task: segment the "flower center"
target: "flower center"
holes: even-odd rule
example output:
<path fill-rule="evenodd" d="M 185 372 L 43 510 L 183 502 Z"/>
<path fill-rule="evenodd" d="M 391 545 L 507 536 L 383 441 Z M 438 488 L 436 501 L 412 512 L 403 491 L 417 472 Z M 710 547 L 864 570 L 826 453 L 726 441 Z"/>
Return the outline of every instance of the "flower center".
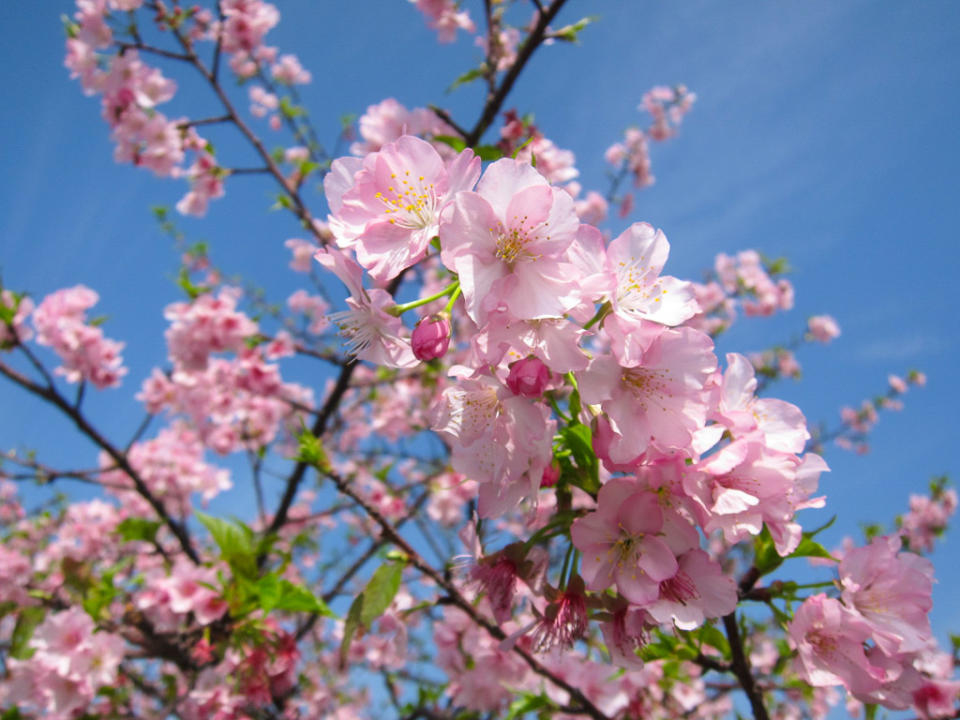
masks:
<path fill-rule="evenodd" d="M 424 182 L 425 178 L 422 174 L 414 180 L 407 169 L 400 178 L 395 172 L 390 177 L 394 184 L 387 187 L 386 192 L 378 191 L 374 196 L 386 206 L 384 212 L 390 223 L 412 229 L 422 229 L 436 223 L 436 212 L 437 197 L 434 184 Z"/>

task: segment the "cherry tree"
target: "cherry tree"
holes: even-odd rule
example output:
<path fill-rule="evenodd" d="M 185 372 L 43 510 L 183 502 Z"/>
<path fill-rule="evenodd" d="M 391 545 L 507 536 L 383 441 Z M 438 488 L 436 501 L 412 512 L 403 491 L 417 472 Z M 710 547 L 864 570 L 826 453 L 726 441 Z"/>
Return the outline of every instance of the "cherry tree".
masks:
<path fill-rule="evenodd" d="M 47 404 L 95 449 L 66 468 L 14 447 L 0 464 L 0 706 L 5 720 L 20 718 L 596 718 L 822 718 L 842 702 L 851 715 L 873 718 L 880 707 L 928 718 L 958 717 L 957 648 L 940 649 L 929 624 L 935 568 L 927 557 L 957 506 L 957 494 L 942 477 L 894 520 L 832 549 L 818 542 L 824 516 L 802 511 L 830 506 L 819 488 L 830 451 L 863 450 L 880 411 L 897 409 L 926 376 L 912 370 L 858 409 L 843 408 L 839 425 L 809 424 L 801 408 L 767 393 L 779 381 L 799 374 L 798 347 L 834 341 L 842 331 L 830 315 L 812 316 L 794 339 L 759 353 L 716 353 L 715 339 L 732 324 L 792 308 L 795 294 L 784 263 L 751 250 L 716 257 L 700 282 L 671 276 L 667 232 L 635 216 L 635 196 L 651 184 L 656 146 L 674 140 L 697 97 L 684 85 L 653 87 L 639 99 L 643 123 L 610 140 L 608 187 L 581 188 L 573 152 L 550 141 L 513 93 L 517 78 L 547 44 L 588 41 L 590 19 L 573 16 L 566 0 L 467 3 L 415 0 L 409 22 L 426 22 L 441 43 L 475 40 L 483 60 L 453 81 L 486 88 L 477 117 L 456 117 L 441 106 L 410 108 L 386 97 L 324 145 L 297 88 L 313 79 L 295 55 L 268 44 L 281 12 L 265 0 L 231 0 L 189 5 L 172 0 L 78 0 L 66 21 L 66 68 L 85 94 L 97 98 L 118 162 L 181 184 L 182 200 L 154 212 L 182 255 L 165 315 L 167 355 L 147 377 L 132 377 L 93 288 L 78 285 L 33 298 L 8 277 L 0 291 L 0 373 L 27 401 Z M 244 174 L 265 184 L 303 233 L 264 251 L 288 258 L 297 283 L 283 303 L 271 303 L 250 279 L 229 282 L 214 261 L 219 249 L 188 241 L 175 218 L 202 215 Z M 110 437 L 87 395 L 130 391 L 146 415 L 125 437 Z M 171 117 L 164 109 L 185 78 L 203 85 L 218 114 Z M 93 485 L 94 500 L 66 495 L 32 508 L 24 483 Z M 212 127 L 234 131 L 257 162 L 248 167 L 204 137 Z M 255 501 L 227 516 L 201 509 L 243 491 Z M 293 381 L 295 363 L 313 363 L 312 384 Z"/>

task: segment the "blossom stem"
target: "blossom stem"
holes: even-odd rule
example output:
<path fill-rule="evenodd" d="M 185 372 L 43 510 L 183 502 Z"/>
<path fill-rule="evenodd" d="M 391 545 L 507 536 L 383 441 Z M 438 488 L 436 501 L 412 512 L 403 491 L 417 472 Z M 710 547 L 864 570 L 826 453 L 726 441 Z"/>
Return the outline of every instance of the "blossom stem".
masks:
<path fill-rule="evenodd" d="M 460 284 L 458 279 L 449 286 L 443 290 L 433 295 L 403 304 L 396 305 L 386 311 L 392 315 L 399 316 L 409 310 L 426 305 L 450 294 L 454 293 L 453 302 L 455 300 L 460 290 Z"/>
<path fill-rule="evenodd" d="M 560 575 L 559 585 L 561 590 L 565 590 L 567 585 L 567 579 L 568 569 L 570 565 L 570 561 L 574 551 L 574 547 L 571 541 L 567 549 L 564 559 Z"/>
<path fill-rule="evenodd" d="M 461 288 L 458 280 L 456 283 L 457 287 L 452 294 L 445 308 L 444 312 L 449 314 L 452 310 L 454 304 L 459 297 L 461 293 Z"/>
<path fill-rule="evenodd" d="M 602 320 L 609 314 L 612 308 L 610 302 L 605 302 L 599 309 L 595 315 L 583 326 L 584 331 L 589 329 Z"/>

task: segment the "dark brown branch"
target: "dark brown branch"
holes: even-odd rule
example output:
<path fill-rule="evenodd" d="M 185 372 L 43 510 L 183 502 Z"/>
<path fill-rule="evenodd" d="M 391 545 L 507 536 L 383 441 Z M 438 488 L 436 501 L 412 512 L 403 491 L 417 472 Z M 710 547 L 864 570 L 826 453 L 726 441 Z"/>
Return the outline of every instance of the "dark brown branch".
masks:
<path fill-rule="evenodd" d="M 222 51 L 223 27 L 223 23 L 225 18 L 220 0 L 216 3 L 219 21 L 218 26 L 217 39 L 212 62 L 211 73 L 215 81 L 219 79 L 219 70 Z"/>
<path fill-rule="evenodd" d="M 177 28 L 172 30 L 184 51 L 183 55 L 177 57 L 194 66 L 207 82 L 220 101 L 229 119 L 253 147 L 267 169 L 291 201 L 293 210 L 305 228 L 314 234 L 320 244 L 325 245 L 327 241 L 316 228 L 310 213 L 296 188 L 292 187 L 260 139 L 242 119 L 216 77 L 197 56 L 191 44 Z"/>
<path fill-rule="evenodd" d="M 153 46 L 147 45 L 140 42 L 136 43 L 120 42 L 116 43 L 122 54 L 127 51 L 133 49 L 179 61 L 190 62 L 190 56 L 186 54 L 178 53 Z"/>
<path fill-rule="evenodd" d="M 429 565 L 381 514 L 352 488 L 347 481 L 334 473 L 327 471 L 326 475 L 334 482 L 340 492 L 354 500 L 381 529 L 383 536 L 399 548 L 407 555 L 409 563 L 432 580 L 447 593 L 450 601 L 468 615 L 474 623 L 483 628 L 493 637 L 500 641 L 506 639 L 506 635 L 500 627 L 481 615 L 477 610 L 443 574 Z M 577 688 L 553 673 L 531 654 L 515 645 L 512 650 L 521 657 L 533 671 L 568 693 L 571 699 L 579 705 L 583 712 L 596 720 L 610 720 L 607 716 L 598 708 Z M 765 717 L 756 720 L 769 720 Z"/>
<path fill-rule="evenodd" d="M 200 564 L 200 559 L 194 548 L 186 525 L 171 517 L 162 503 L 151 491 L 137 472 L 130 464 L 125 453 L 116 448 L 97 430 L 53 387 L 44 388 L 7 365 L 0 363 L 0 373 L 33 394 L 53 405 L 72 420 L 80 431 L 110 456 L 114 463 L 130 477 L 136 490 L 151 506 L 177 539 L 185 554 L 196 564 Z"/>
<path fill-rule="evenodd" d="M 231 121 L 230 115 L 223 115 L 219 116 L 187 121 L 178 124 L 177 127 L 182 129 L 199 126 L 226 123 Z"/>
<path fill-rule="evenodd" d="M 316 418 L 311 429 L 312 434 L 316 437 L 322 436 L 326 430 L 328 423 L 338 407 L 342 398 L 349 388 L 351 376 L 359 363 L 355 360 L 342 367 L 334 387 Z M 274 533 L 285 524 L 291 506 L 309 466 L 306 462 L 298 462 L 288 479 L 283 497 L 271 523 L 266 534 Z"/>
<path fill-rule="evenodd" d="M 465 139 L 468 146 L 472 147 L 478 144 L 481 138 L 499 113 L 502 106 L 513 86 L 535 50 L 544 40 L 547 27 L 566 2 L 566 0 L 553 0 L 549 7 L 539 14 L 537 21 L 518 53 L 517 58 L 500 83 L 493 95 L 488 98 L 480 118 Z"/>
<path fill-rule="evenodd" d="M 765 707 L 762 693 L 753 676 L 744 650 L 735 612 L 723 617 L 723 622 L 731 650 L 731 669 L 737 678 L 741 687 L 749 700 L 755 720 L 769 720 L 769 716 Z"/>
<path fill-rule="evenodd" d="M 439 118 L 444 122 L 452 127 L 461 137 L 466 138 L 468 134 L 468 131 L 460 126 L 450 115 L 446 110 L 433 105 L 429 105 L 428 108 Z"/>

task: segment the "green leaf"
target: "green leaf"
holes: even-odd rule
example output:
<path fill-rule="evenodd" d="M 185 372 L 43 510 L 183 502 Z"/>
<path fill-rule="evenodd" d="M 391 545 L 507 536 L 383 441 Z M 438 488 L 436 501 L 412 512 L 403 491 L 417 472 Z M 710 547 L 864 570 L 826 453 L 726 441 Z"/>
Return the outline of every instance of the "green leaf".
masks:
<path fill-rule="evenodd" d="M 9 655 L 16 659 L 27 659 L 33 655 L 34 649 L 29 647 L 29 643 L 37 626 L 41 623 L 47 611 L 41 607 L 24 607 L 18 617 L 11 637 Z"/>
<path fill-rule="evenodd" d="M 533 694 L 525 693 L 522 697 L 511 703 L 506 720 L 515 720 L 524 716 L 528 713 L 537 711 L 553 707 L 551 701 L 543 694 Z"/>
<path fill-rule="evenodd" d="M 706 624 L 699 628 L 695 633 L 699 642 L 719 650 L 725 659 L 729 659 L 731 653 L 729 643 L 724 633 L 715 626 L 710 624 Z"/>
<path fill-rule="evenodd" d="M 402 577 L 403 564 L 395 562 L 388 562 L 376 570 L 364 589 L 352 602 L 344 625 L 343 638 L 340 650 L 340 664 L 345 667 L 352 639 L 356 633 L 370 628 L 372 624 L 389 606 L 399 588 Z"/>
<path fill-rule="evenodd" d="M 264 613 L 268 614 L 277 607 L 283 591 L 279 577 L 274 573 L 269 573 L 258 580 L 256 587 L 259 599 L 259 604 Z"/>
<path fill-rule="evenodd" d="M 572 479 L 573 483 L 587 492 L 593 494 L 597 493 L 600 487 L 599 476 L 599 464 L 592 445 L 592 433 L 590 427 L 579 423 L 563 427 L 559 432 L 564 447 L 571 451 L 573 459 L 577 467 L 581 472 L 574 475 Z"/>
<path fill-rule="evenodd" d="M 282 193 L 278 193 L 275 197 L 275 204 L 271 208 L 271 210 L 276 210 L 282 208 L 291 209 L 293 205 L 291 200 L 287 195 Z"/>
<path fill-rule="evenodd" d="M 281 583 L 281 594 L 274 608 L 290 612 L 310 612 L 332 617 L 337 617 L 323 600 L 315 595 L 307 588 L 294 584 L 284 579 Z"/>
<path fill-rule="evenodd" d="M 117 527 L 117 531 L 121 538 L 124 542 L 137 541 L 153 542 L 158 531 L 162 524 L 161 522 L 137 517 L 130 517 L 122 521 Z"/>
<path fill-rule="evenodd" d="M 761 576 L 771 572 L 781 565 L 784 559 L 777 553 L 773 539 L 765 524 L 760 534 L 754 538 L 754 546 L 755 552 L 754 565 L 760 573 Z"/>
<path fill-rule="evenodd" d="M 495 161 L 503 157 L 503 152 L 497 146 L 491 145 L 480 145 L 473 149 L 483 162 L 491 161 Z"/>
<path fill-rule="evenodd" d="M 207 529 L 220 549 L 223 559 L 227 561 L 231 568 L 236 574 L 250 578 L 255 577 L 257 573 L 256 560 L 256 549 L 253 543 L 254 532 L 238 521 L 230 521 L 220 518 L 215 518 L 204 513 L 196 511 L 197 518 Z"/>
<path fill-rule="evenodd" d="M 447 88 L 446 93 L 449 93 L 461 86 L 474 81 L 482 77 L 484 73 L 483 67 L 472 69 L 464 73 L 454 80 L 454 82 Z"/>
<path fill-rule="evenodd" d="M 796 557 L 818 557 L 837 561 L 824 546 L 808 537 L 803 537 L 796 550 L 787 557 L 791 558 Z"/>
<path fill-rule="evenodd" d="M 350 648 L 353 637 L 361 627 L 360 616 L 361 616 L 363 601 L 363 594 L 361 593 L 352 602 L 345 620 L 342 642 L 340 648 L 339 657 L 341 668 L 346 667 Z"/>
<path fill-rule="evenodd" d="M 466 143 L 462 138 L 448 135 L 435 135 L 431 138 L 435 141 L 443 143 L 449 146 L 458 152 L 463 151 L 466 147 Z"/>
<path fill-rule="evenodd" d="M 182 266 L 177 278 L 177 285 L 183 289 L 191 300 L 195 299 L 201 295 L 209 292 L 209 288 L 201 285 L 196 285 L 191 281 L 188 269 Z"/>
<path fill-rule="evenodd" d="M 579 42 L 579 33 L 590 24 L 599 20 L 598 16 L 587 16 L 573 24 L 565 26 L 553 32 L 552 37 L 558 40 L 574 43 Z"/>
<path fill-rule="evenodd" d="M 284 117 L 291 119 L 306 114 L 306 112 L 302 107 L 292 104 L 288 97 L 281 97 L 279 104 L 279 110 Z"/>
<path fill-rule="evenodd" d="M 400 586 L 402 575 L 403 565 L 393 562 L 388 562 L 377 569 L 364 590 L 361 617 L 361 622 L 368 628 L 388 608 Z"/>
<path fill-rule="evenodd" d="M 327 454 L 320 439 L 315 436 L 310 430 L 304 427 L 297 437 L 298 441 L 298 453 L 295 460 L 307 464 L 316 468 L 323 473 L 329 472 L 331 468 Z"/>

